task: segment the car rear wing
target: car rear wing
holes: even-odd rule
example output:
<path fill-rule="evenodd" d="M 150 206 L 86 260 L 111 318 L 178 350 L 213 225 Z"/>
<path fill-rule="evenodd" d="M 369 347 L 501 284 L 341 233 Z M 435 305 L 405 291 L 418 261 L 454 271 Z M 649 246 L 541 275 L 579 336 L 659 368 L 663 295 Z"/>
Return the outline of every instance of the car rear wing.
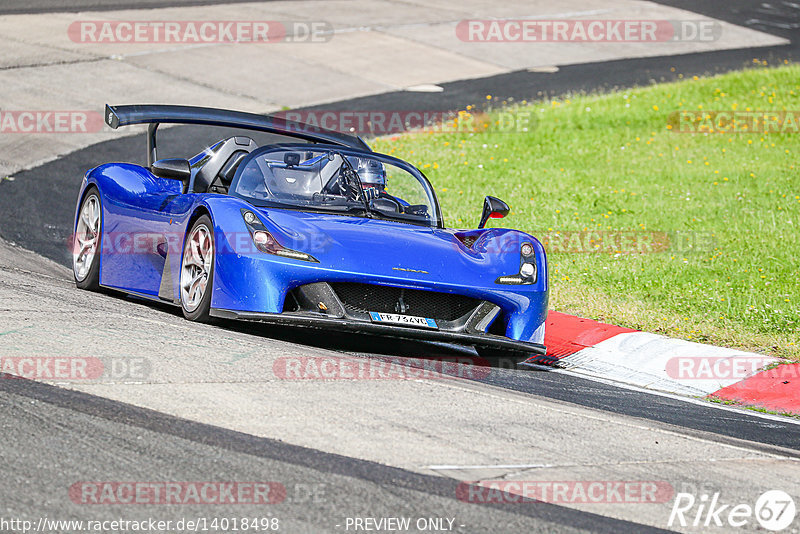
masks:
<path fill-rule="evenodd" d="M 134 105 L 112 106 L 106 104 L 104 117 L 106 124 L 113 129 L 123 126 L 138 124 L 148 124 L 147 147 L 148 167 L 157 159 L 156 130 L 161 123 L 210 125 L 245 129 L 270 133 L 301 139 L 317 143 L 324 143 L 344 146 L 370 151 L 369 146 L 358 136 L 329 130 L 295 121 L 289 121 L 284 118 L 222 109 L 189 106 L 167 105 Z"/>

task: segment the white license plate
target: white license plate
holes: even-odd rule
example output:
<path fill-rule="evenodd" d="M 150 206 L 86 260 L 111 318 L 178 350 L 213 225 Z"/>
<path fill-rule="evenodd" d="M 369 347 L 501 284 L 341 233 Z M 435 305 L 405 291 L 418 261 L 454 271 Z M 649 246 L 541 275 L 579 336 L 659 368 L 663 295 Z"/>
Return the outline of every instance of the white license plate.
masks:
<path fill-rule="evenodd" d="M 406 315 L 387 313 L 369 312 L 373 322 L 380 322 L 397 324 L 425 328 L 439 328 L 433 319 Z"/>

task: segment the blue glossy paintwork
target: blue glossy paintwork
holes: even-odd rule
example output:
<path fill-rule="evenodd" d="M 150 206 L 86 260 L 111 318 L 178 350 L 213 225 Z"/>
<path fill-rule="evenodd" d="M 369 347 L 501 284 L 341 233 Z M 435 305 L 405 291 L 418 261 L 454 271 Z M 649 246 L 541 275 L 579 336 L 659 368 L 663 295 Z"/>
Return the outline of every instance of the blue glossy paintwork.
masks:
<path fill-rule="evenodd" d="M 101 285 L 157 298 L 165 271 L 172 276 L 172 302 L 179 302 L 179 283 L 182 246 L 189 222 L 201 210 L 209 212 L 215 228 L 216 258 L 211 307 L 239 311 L 281 313 L 286 292 L 297 286 L 320 281 L 343 281 L 382 284 L 457 293 L 488 300 L 499 305 L 508 321 L 506 335 L 515 340 L 542 342 L 548 299 L 548 275 L 544 249 L 536 238 L 517 230 L 491 229 L 476 231 L 481 236 L 469 250 L 454 236 L 455 230 L 424 227 L 390 221 L 272 208 L 256 208 L 240 198 L 216 194 L 181 194 L 181 182 L 155 177 L 147 169 L 133 164 L 119 163 L 100 166 L 87 173 L 78 204 L 91 184 L 99 189 L 103 206 L 104 244 L 101 256 Z M 319 264 L 262 253 L 253 246 L 240 209 L 252 209 L 282 246 L 313 255 Z M 535 285 L 496 285 L 498 276 L 517 274 L 520 265 L 519 246 L 526 241 L 534 245 L 539 276 Z M 145 234 L 150 241 L 163 246 L 139 247 L 135 253 L 125 247 L 125 238 Z"/>

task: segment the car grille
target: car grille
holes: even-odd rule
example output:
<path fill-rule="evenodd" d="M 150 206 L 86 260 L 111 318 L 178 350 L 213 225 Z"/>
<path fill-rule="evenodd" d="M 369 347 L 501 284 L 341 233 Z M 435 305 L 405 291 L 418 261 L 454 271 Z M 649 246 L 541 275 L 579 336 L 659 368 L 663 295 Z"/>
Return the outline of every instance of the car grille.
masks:
<path fill-rule="evenodd" d="M 406 308 L 402 313 L 409 315 L 418 316 L 449 321 L 454 321 L 472 311 L 480 304 L 481 300 L 460 295 L 430 291 L 400 288 L 369 284 L 339 282 L 330 284 L 347 311 L 366 312 L 401 313 L 399 303 L 401 298 Z"/>
<path fill-rule="evenodd" d="M 474 235 L 467 235 L 469 236 L 464 236 L 461 240 L 464 245 L 468 248 L 471 248 L 472 246 L 478 238 L 480 236 Z"/>

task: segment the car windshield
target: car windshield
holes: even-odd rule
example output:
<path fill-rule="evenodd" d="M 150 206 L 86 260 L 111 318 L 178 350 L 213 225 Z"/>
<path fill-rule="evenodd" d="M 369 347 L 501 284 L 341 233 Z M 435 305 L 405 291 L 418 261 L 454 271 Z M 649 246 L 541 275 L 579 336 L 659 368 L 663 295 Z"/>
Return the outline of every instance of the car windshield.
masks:
<path fill-rule="evenodd" d="M 419 172 L 399 160 L 384 155 L 334 148 L 321 148 L 306 145 L 264 149 L 251 154 L 238 169 L 231 188 L 231 193 L 259 206 L 292 208 L 313 211 L 327 211 L 357 216 L 389 219 L 428 226 L 439 226 L 439 215 L 435 197 L 428 182 Z"/>

